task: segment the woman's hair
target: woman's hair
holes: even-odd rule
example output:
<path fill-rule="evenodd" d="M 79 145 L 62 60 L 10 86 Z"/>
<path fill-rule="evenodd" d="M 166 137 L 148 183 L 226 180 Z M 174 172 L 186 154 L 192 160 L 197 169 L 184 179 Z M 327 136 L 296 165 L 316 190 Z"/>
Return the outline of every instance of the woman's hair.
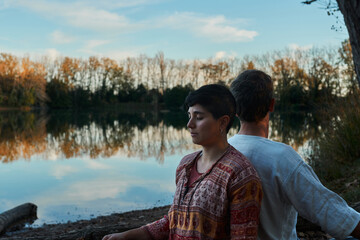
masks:
<path fill-rule="evenodd" d="M 231 83 L 230 90 L 235 98 L 237 106 L 236 111 L 238 116 L 241 121 L 252 122 L 258 122 L 262 120 L 266 115 L 269 111 L 270 105 L 273 98 L 273 83 L 271 77 L 265 73 L 259 70 L 247 70 L 242 73 Z"/>
<path fill-rule="evenodd" d="M 236 105 L 235 99 L 227 87 L 219 84 L 211 84 L 209 85 L 205 85 L 196 90 L 189 93 L 185 100 L 185 105 L 186 109 L 197 104 L 201 105 L 203 107 L 212 114 L 212 115 L 216 120 L 227 114 L 230 118 L 230 120 L 226 130 L 228 132 L 232 125 L 235 117 Z"/>

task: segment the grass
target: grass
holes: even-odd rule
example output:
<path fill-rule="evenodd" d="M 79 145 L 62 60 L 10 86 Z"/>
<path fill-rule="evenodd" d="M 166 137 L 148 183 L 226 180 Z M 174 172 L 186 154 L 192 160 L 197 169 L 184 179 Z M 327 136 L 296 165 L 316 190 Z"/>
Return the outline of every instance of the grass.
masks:
<path fill-rule="evenodd" d="M 327 187 L 340 194 L 349 202 L 355 202 L 360 200 L 360 91 L 358 94 L 344 98 L 339 100 L 332 106 L 324 112 L 325 121 L 322 125 L 323 134 L 315 141 L 315 146 L 312 158 L 312 164 L 314 169 Z"/>

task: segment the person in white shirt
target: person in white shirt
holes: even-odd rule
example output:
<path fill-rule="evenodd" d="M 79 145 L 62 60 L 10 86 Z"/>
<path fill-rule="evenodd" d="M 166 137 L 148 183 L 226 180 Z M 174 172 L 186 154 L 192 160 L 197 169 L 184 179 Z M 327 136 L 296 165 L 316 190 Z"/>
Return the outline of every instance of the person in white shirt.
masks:
<path fill-rule="evenodd" d="M 260 70 L 246 70 L 237 77 L 231 84 L 230 89 L 236 100 L 237 108 L 237 115 L 241 123 L 240 132 L 229 139 L 229 143 L 242 153 L 251 161 L 258 173 L 262 182 L 264 195 L 260 215 L 260 224 L 258 232 L 258 239 L 269 240 L 288 240 L 297 239 L 296 224 L 298 214 L 321 227 L 323 231 L 338 239 L 343 239 L 350 235 L 360 239 L 360 214 L 350 207 L 340 196 L 323 186 L 311 167 L 303 161 L 293 148 L 285 144 L 273 141 L 268 139 L 269 125 L 269 114 L 274 110 L 273 83 L 270 76 Z"/>

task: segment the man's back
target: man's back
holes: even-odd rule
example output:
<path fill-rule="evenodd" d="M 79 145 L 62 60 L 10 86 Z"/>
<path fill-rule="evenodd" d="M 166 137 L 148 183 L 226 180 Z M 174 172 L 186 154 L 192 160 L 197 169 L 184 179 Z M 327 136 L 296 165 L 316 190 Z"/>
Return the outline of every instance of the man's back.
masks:
<path fill-rule="evenodd" d="M 259 239 L 297 239 L 296 231 L 297 211 L 302 216 L 315 223 L 321 226 L 323 230 L 329 233 L 335 237 L 344 237 L 350 234 L 360 219 L 360 215 L 347 206 L 346 202 L 337 195 L 324 187 L 319 181 L 316 175 L 313 171 L 291 147 L 285 144 L 272 141 L 266 138 L 248 135 L 239 135 L 237 134 L 229 139 L 229 143 L 246 156 L 252 162 L 258 173 L 262 182 L 264 194 L 260 216 Z"/>

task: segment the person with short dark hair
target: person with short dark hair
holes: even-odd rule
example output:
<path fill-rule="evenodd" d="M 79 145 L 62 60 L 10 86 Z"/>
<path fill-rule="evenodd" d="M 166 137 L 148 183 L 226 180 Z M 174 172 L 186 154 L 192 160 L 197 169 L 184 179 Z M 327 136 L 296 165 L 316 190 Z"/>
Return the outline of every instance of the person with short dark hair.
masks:
<path fill-rule="evenodd" d="M 145 239 L 205 239 L 209 240 L 216 239 L 220 240 L 233 239 L 256 239 L 259 220 L 260 208 L 262 197 L 262 189 L 260 180 L 253 166 L 241 153 L 227 143 L 227 134 L 235 118 L 235 100 L 228 88 L 217 84 L 203 86 L 189 94 L 185 101 L 189 118 L 187 125 L 194 143 L 202 146 L 202 150 L 185 156 L 181 161 L 176 171 L 176 189 L 173 202 L 167 215 L 155 222 L 139 228 L 122 233 L 111 234 L 104 237 L 103 240 Z"/>
<path fill-rule="evenodd" d="M 264 194 L 260 216 L 258 239 L 269 240 L 277 240 L 281 239 L 288 240 L 298 239 L 296 230 L 297 214 L 320 226 L 322 230 L 337 238 L 342 239 L 349 235 L 360 238 L 360 214 L 348 206 L 342 198 L 322 185 L 314 171 L 296 152 L 291 146 L 268 139 L 269 125 L 269 114 L 274 110 L 273 83 L 270 76 L 260 70 L 246 70 L 237 77 L 231 84 L 230 89 L 236 99 L 237 107 L 236 113 L 241 123 L 239 133 L 229 139 L 229 143 L 246 156 L 253 164 L 261 178 Z"/>

